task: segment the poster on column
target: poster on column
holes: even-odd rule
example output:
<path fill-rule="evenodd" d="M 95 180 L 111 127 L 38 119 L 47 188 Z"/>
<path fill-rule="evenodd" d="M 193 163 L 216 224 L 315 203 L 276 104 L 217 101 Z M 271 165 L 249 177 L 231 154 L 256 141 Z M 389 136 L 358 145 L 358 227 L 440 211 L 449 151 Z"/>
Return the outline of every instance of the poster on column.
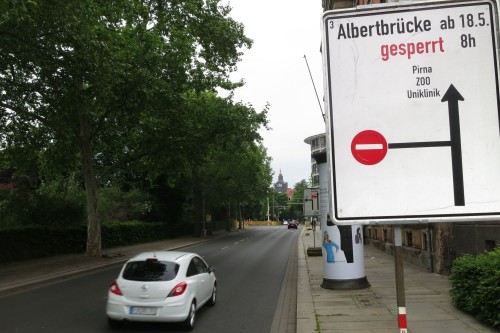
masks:
<path fill-rule="evenodd" d="M 320 191 L 319 195 L 321 211 L 321 227 L 322 239 L 321 244 L 324 263 L 324 278 L 331 280 L 347 280 L 360 279 L 365 277 L 363 240 L 363 231 L 361 225 L 343 226 L 338 226 L 333 223 L 328 214 L 329 208 L 328 181 L 328 167 L 327 163 L 320 163 L 319 167 Z"/>
<path fill-rule="evenodd" d="M 327 131 L 329 135 L 329 153 L 332 218 L 337 224 L 368 223 L 412 223 L 498 220 L 500 213 L 500 95 L 498 75 L 497 8 L 496 1 L 471 1 L 400 3 L 324 12 L 323 21 L 323 33 L 325 80 L 325 95 L 328 107 Z"/>
<path fill-rule="evenodd" d="M 359 225 L 335 225 L 332 223 L 327 223 L 327 227 L 322 229 L 323 235 L 322 245 L 324 254 L 323 256 L 326 263 L 324 266 L 324 275 L 330 279 L 339 280 L 356 279 L 365 277 L 364 264 L 364 256 L 362 227 Z"/>

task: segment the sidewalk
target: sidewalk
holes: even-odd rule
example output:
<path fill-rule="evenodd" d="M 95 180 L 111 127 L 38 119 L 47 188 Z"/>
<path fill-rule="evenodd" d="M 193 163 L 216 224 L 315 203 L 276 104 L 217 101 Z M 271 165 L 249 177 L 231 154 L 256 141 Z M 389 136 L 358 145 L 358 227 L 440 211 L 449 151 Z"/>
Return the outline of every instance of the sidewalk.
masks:
<path fill-rule="evenodd" d="M 223 230 L 214 232 L 214 234 L 205 238 L 189 237 L 177 238 L 160 241 L 110 249 L 103 249 L 103 257 L 87 257 L 82 254 L 72 254 L 4 264 L 0 265 L 0 296 L 11 294 L 37 284 L 49 283 L 57 280 L 61 280 L 79 274 L 115 264 L 123 263 L 137 253 L 150 250 L 171 250 L 202 242 L 231 233 Z"/>
<path fill-rule="evenodd" d="M 324 333 L 398 333 L 395 277 L 393 257 L 369 245 L 365 245 L 365 272 L 371 287 L 359 290 L 330 290 L 319 287 L 323 281 L 323 257 L 308 257 L 306 252 L 308 247 L 313 247 L 314 242 L 313 234 L 316 238 L 316 247 L 321 247 L 321 232 L 317 231 L 306 236 L 304 227 L 299 240 L 298 249 L 299 253 L 297 315 L 297 333 L 319 332 Z M 406 309 L 409 333 L 440 333 L 444 332 L 463 333 L 493 333 L 498 332 L 482 324 L 467 314 L 454 307 L 448 294 L 449 286 L 447 277 L 425 271 L 413 265 L 404 263 Z"/>

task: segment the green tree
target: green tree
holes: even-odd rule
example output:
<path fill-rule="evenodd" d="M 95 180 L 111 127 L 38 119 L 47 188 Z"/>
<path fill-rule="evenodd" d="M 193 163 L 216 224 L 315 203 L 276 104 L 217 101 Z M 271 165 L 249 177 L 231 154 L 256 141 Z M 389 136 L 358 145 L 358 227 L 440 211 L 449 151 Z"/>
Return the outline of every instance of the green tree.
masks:
<path fill-rule="evenodd" d="M 15 7 L 30 3 L 29 10 L 12 10 L 2 16 L 0 27 L 0 121 L 3 149 L 9 150 L 10 156 L 38 156 L 52 151 L 53 166 L 62 160 L 61 166 L 80 167 L 85 188 L 88 223 L 86 255 L 98 257 L 101 253 L 100 224 L 98 188 L 108 181 L 113 169 L 120 168 L 124 169 L 133 162 L 152 155 L 158 156 L 165 155 L 170 165 L 174 165 L 172 151 L 181 149 L 186 136 L 177 135 L 178 124 L 186 123 L 189 116 L 185 107 L 185 92 L 210 90 L 220 87 L 231 89 L 238 86 L 229 82 L 228 75 L 234 68 L 240 56 L 239 48 L 251 46 L 251 41 L 243 33 L 243 26 L 229 17 L 230 7 L 218 5 L 219 0 L 160 1 L 150 0 L 137 1 L 127 0 L 100 1 L 94 0 L 47 0 L 17 1 L 11 0 Z"/>
<path fill-rule="evenodd" d="M 0 2 L 0 21 L 10 19 L 18 19 L 27 16 L 30 12 L 36 5 L 36 2 L 32 0 L 5 0 Z"/>
<path fill-rule="evenodd" d="M 309 184 L 305 181 L 307 180 L 302 180 L 294 185 L 294 194 L 290 201 L 291 204 L 289 208 L 290 210 L 290 214 L 291 218 L 296 219 L 302 219 L 303 215 L 303 203 L 304 189 L 309 187 Z"/>
<path fill-rule="evenodd" d="M 230 97 L 223 99 L 211 93 L 194 95 L 190 100 L 189 109 L 192 115 L 191 122 L 185 126 L 193 126 L 191 142 L 186 142 L 186 152 L 190 153 L 190 169 L 193 175 L 193 198 L 194 218 L 195 222 L 203 221 L 206 211 L 224 203 L 226 207 L 241 207 L 242 202 L 248 204 L 256 198 L 261 198 L 271 181 L 269 161 L 265 150 L 260 143 L 262 139 L 258 132 L 259 128 L 267 126 L 267 107 L 260 112 L 256 112 L 251 106 L 233 102 Z M 199 234 L 200 223 L 195 223 L 195 234 Z"/>
<path fill-rule="evenodd" d="M 273 220 L 281 220 L 285 218 L 288 219 L 289 217 L 288 202 L 288 198 L 286 193 L 282 193 L 276 192 L 272 189 L 272 196 L 271 200 L 272 212 Z"/>

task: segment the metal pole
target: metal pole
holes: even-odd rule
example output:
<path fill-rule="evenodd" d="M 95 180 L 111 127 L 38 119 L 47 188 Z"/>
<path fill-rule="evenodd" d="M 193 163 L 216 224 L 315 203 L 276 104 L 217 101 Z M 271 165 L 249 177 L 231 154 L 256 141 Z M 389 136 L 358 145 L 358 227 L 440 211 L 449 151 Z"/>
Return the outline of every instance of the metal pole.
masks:
<path fill-rule="evenodd" d="M 316 89 L 312 75 L 307 61 L 306 55 L 304 55 L 304 58 L 308 69 L 313 86 L 314 90 L 316 94 L 316 95 L 320 110 L 323 120 L 324 122 L 325 120 L 325 115 L 323 112 L 320 100 Z"/>
<path fill-rule="evenodd" d="M 395 270 L 396 286 L 397 301 L 398 313 L 398 321 L 399 333 L 408 333 L 407 327 L 405 298 L 404 275 L 403 262 L 402 251 L 401 247 L 402 247 L 401 225 L 393 225 L 394 243 Z"/>
<path fill-rule="evenodd" d="M 316 223 L 313 222 L 313 247 L 317 247 L 315 245 L 315 235 L 316 227 Z"/>

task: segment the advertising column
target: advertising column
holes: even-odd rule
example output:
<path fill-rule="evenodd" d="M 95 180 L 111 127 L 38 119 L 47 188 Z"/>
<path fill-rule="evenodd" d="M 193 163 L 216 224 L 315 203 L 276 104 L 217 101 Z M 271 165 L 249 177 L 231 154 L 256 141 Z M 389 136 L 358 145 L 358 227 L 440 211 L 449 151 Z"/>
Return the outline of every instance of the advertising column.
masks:
<path fill-rule="evenodd" d="M 357 289 L 366 288 L 370 286 L 365 274 L 364 258 L 363 229 L 361 225 L 346 225 L 340 226 L 333 224 L 328 214 L 329 207 L 328 171 L 327 156 L 326 151 L 312 156 L 316 161 L 319 172 L 320 194 L 320 217 L 322 237 L 321 245 L 323 254 L 324 273 L 323 282 L 320 287 L 327 289 Z"/>

